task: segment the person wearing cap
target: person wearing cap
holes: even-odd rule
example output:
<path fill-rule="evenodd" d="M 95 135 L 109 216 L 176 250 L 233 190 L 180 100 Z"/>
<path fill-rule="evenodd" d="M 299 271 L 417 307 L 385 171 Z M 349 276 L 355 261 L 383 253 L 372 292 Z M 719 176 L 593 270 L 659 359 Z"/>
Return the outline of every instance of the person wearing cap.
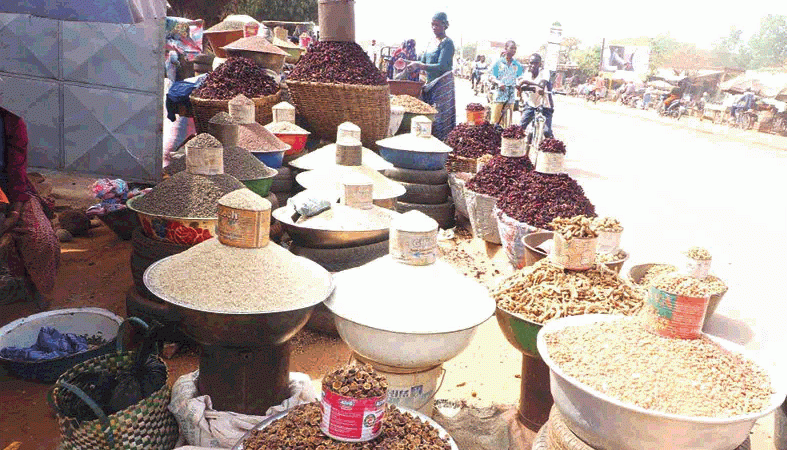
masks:
<path fill-rule="evenodd" d="M 423 100 L 436 107 L 438 111 L 433 124 L 433 136 L 443 140 L 455 126 L 456 122 L 455 97 L 455 87 L 452 73 L 455 49 L 454 42 L 445 34 L 449 24 L 446 12 L 438 12 L 432 17 L 431 26 L 435 38 L 428 43 L 427 48 L 418 61 L 408 61 L 408 68 L 424 70 L 427 77 L 427 83 L 423 89 Z"/>
<path fill-rule="evenodd" d="M 505 45 L 505 54 L 492 67 L 492 73 L 491 81 L 499 86 L 496 98 L 492 100 L 491 121 L 494 124 L 498 124 L 503 116 L 504 109 L 512 108 L 516 100 L 515 90 L 517 83 L 517 79 L 524 74 L 524 67 L 517 61 L 513 59 L 517 51 L 516 43 L 512 40 L 508 40 Z M 507 120 L 502 123 L 503 128 L 509 125 Z"/>
<path fill-rule="evenodd" d="M 23 293 L 23 298 L 35 301 L 39 309 L 44 309 L 53 290 L 60 258 L 60 245 L 49 218 L 53 216 L 49 203 L 40 196 L 27 175 L 28 141 L 27 126 L 22 118 L 0 106 L 0 188 L 7 197 L 9 204 L 0 204 L 0 210 L 4 217 L 0 226 L 0 247 L 4 247 L 5 261 L 12 277 L 24 280 L 27 292 Z M 8 298 L 0 298 L 1 303 Z M 3 99 L 0 94 L 0 105 Z"/>
<path fill-rule="evenodd" d="M 530 91 L 525 97 L 525 104 L 522 113 L 521 126 L 525 129 L 534 118 L 536 109 L 540 109 L 545 118 L 544 133 L 544 137 L 553 138 L 552 127 L 552 118 L 554 111 L 554 106 L 550 90 L 549 77 L 549 72 L 542 65 L 542 59 L 539 54 L 533 53 L 529 60 L 529 69 L 519 80 L 518 84 L 521 89 Z"/>

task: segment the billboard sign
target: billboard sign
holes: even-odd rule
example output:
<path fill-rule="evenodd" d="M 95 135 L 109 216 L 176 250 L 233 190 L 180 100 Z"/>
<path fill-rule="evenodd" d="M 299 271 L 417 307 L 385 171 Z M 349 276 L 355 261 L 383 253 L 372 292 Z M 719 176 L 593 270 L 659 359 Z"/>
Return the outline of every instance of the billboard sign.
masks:
<path fill-rule="evenodd" d="M 604 70 L 612 72 L 620 70 L 638 73 L 648 73 L 649 67 L 650 47 L 646 46 L 629 46 L 609 45 L 604 49 L 603 58 Z"/>

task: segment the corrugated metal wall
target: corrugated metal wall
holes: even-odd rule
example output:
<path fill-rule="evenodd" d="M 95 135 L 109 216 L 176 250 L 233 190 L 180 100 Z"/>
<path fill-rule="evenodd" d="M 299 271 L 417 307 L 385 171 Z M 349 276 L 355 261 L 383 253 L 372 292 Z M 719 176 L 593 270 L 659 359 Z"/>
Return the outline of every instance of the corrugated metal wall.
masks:
<path fill-rule="evenodd" d="M 132 25 L 62 21 L 19 14 L 0 13 L 0 99 L 0 105 L 22 116 L 27 121 L 30 140 L 29 164 L 35 167 L 121 177 L 130 180 L 157 181 L 161 178 L 162 147 L 164 19 L 151 19 Z"/>

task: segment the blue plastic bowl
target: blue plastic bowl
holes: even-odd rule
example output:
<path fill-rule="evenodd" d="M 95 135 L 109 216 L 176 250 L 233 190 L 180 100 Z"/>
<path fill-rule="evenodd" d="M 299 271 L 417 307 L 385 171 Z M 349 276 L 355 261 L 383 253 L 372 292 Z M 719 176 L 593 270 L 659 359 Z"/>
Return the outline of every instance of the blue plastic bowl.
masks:
<path fill-rule="evenodd" d="M 445 168 L 448 153 L 430 153 L 391 149 L 378 145 L 381 156 L 386 160 L 398 168 L 417 170 L 441 170 Z"/>
<path fill-rule="evenodd" d="M 283 160 L 286 150 L 281 151 L 263 152 L 251 152 L 256 158 L 270 168 L 275 169 L 281 168 L 283 164 Z"/>

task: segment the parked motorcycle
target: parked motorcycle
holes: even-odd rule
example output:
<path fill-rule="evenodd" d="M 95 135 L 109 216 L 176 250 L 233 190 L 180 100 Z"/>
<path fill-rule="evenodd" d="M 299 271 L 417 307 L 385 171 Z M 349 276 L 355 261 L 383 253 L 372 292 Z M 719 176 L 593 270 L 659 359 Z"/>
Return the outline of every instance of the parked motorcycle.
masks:
<path fill-rule="evenodd" d="M 679 99 L 677 99 L 670 103 L 668 107 L 659 109 L 659 115 L 674 118 L 678 120 L 687 113 L 687 108 L 685 102 Z"/>

